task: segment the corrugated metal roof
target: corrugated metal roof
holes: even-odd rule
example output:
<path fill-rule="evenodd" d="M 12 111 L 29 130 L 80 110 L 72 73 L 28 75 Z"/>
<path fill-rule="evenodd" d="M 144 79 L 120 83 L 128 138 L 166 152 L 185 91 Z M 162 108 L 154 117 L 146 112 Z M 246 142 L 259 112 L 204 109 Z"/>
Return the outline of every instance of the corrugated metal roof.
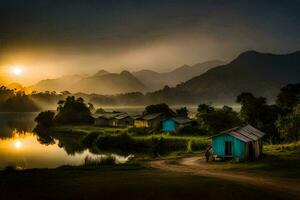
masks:
<path fill-rule="evenodd" d="M 162 113 L 153 113 L 155 114 L 150 114 L 142 116 L 140 119 L 145 120 L 151 120 L 156 118 L 162 115 Z"/>
<path fill-rule="evenodd" d="M 127 115 L 129 114 L 123 113 L 125 114 L 122 114 L 113 118 L 120 120 L 131 116 Z"/>
<path fill-rule="evenodd" d="M 227 134 L 230 135 L 242 141 L 247 142 L 249 142 L 253 140 L 245 136 L 240 134 L 241 133 L 235 132 L 231 132 Z"/>
<path fill-rule="evenodd" d="M 217 135 L 227 134 L 237 138 L 240 140 L 245 142 L 256 141 L 263 137 L 266 134 L 255 128 L 250 125 L 247 125 L 243 127 L 235 127 L 231 129 L 221 132 L 222 133 L 211 137 L 219 136 Z"/>
<path fill-rule="evenodd" d="M 99 117 L 107 119 L 112 119 L 118 116 L 126 114 L 124 113 L 120 113 L 122 112 L 118 113 L 111 112 L 113 113 L 108 113 L 94 114 L 93 117 L 96 118 L 101 118 Z"/>
<path fill-rule="evenodd" d="M 175 117 L 170 119 L 174 120 L 176 123 L 180 124 L 184 124 L 192 122 L 192 120 L 186 117 Z"/>

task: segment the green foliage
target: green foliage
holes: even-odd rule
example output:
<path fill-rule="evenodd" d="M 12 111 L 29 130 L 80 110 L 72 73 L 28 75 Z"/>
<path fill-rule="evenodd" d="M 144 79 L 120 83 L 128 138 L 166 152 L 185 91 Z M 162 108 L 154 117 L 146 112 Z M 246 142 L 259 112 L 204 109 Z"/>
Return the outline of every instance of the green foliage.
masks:
<path fill-rule="evenodd" d="M 293 112 L 283 117 L 279 117 L 277 121 L 276 122 L 276 127 L 277 127 L 280 134 L 280 138 L 287 141 L 298 141 L 300 137 L 300 115 L 295 108 L 295 112 Z"/>
<path fill-rule="evenodd" d="M 51 111 L 43 111 L 45 112 L 40 112 L 36 118 L 33 120 L 38 124 L 45 127 L 49 127 L 53 125 L 53 121 L 54 119 L 55 113 Z"/>
<path fill-rule="evenodd" d="M 247 123 L 269 134 L 267 135 L 272 139 L 278 139 L 278 134 L 277 130 L 275 126 L 275 123 L 277 119 L 281 114 L 281 110 L 278 106 L 274 105 L 267 105 L 266 103 L 266 99 L 262 97 L 256 98 L 253 94 L 249 93 L 243 93 L 237 97 L 237 102 L 241 104 L 241 109 L 240 114 L 242 119 L 244 123 Z"/>
<path fill-rule="evenodd" d="M 178 131 L 178 135 L 191 135 L 195 136 L 200 135 L 207 135 L 207 130 L 199 128 L 197 125 L 193 125 L 189 126 L 186 126 L 182 128 Z"/>
<path fill-rule="evenodd" d="M 206 142 L 208 141 L 198 140 L 192 140 L 191 143 L 191 151 L 202 151 L 207 149 L 210 144 L 211 143 Z"/>
<path fill-rule="evenodd" d="M 152 134 L 152 132 L 153 130 L 149 128 L 143 127 L 131 127 L 133 128 L 129 128 L 128 131 L 130 133 L 134 135 L 148 135 Z"/>
<path fill-rule="evenodd" d="M 290 84 L 282 88 L 281 89 L 279 95 L 277 96 L 276 103 L 285 113 L 288 113 L 292 111 L 295 106 L 296 106 L 300 99 L 300 83 L 296 84 Z"/>
<path fill-rule="evenodd" d="M 92 132 L 86 136 L 82 141 L 82 143 L 84 146 L 88 148 L 92 148 L 95 143 L 97 140 L 100 134 L 101 135 L 105 133 L 96 132 Z"/>
<path fill-rule="evenodd" d="M 170 108 L 167 104 L 161 103 L 163 104 L 150 105 L 146 107 L 144 112 L 143 113 L 144 115 L 158 113 L 162 113 L 165 115 L 163 116 L 170 117 L 175 116 L 175 114 L 173 110 L 171 109 Z"/>
<path fill-rule="evenodd" d="M 198 114 L 198 122 L 201 128 L 205 130 L 210 134 L 215 134 L 219 133 L 219 132 L 233 127 L 241 125 L 241 121 L 238 116 L 238 113 L 234 111 L 229 107 L 225 105 L 222 109 L 218 110 L 207 107 L 203 110 L 207 110 L 201 114 Z M 206 108 L 209 108 L 208 111 Z M 202 108 L 201 111 L 203 111 Z"/>
<path fill-rule="evenodd" d="M 96 109 L 95 113 L 98 114 L 105 113 L 105 110 L 103 108 L 99 108 L 97 109 Z"/>
<path fill-rule="evenodd" d="M 185 107 L 183 107 L 176 110 L 176 112 L 177 116 L 182 117 L 187 117 L 189 112 L 187 108 Z"/>
<path fill-rule="evenodd" d="M 6 89 L 5 87 L 1 87 L 0 90 L 0 111 L 11 112 L 33 112 L 38 111 L 41 109 L 36 104 L 31 98 L 31 97 L 27 95 L 23 92 L 22 91 L 16 92 L 15 92 L 12 90 Z"/>
<path fill-rule="evenodd" d="M 198 105 L 198 106 L 197 110 L 199 114 L 206 114 L 214 111 L 214 108 L 206 104 L 202 104 Z"/>
<path fill-rule="evenodd" d="M 68 96 L 65 101 L 59 101 L 58 104 L 58 114 L 56 115 L 54 119 L 55 123 L 60 124 L 89 124 L 93 123 L 93 119 L 91 115 L 91 113 L 88 107 L 84 102 L 85 101 L 81 98 L 77 98 L 76 100 L 74 96 Z"/>

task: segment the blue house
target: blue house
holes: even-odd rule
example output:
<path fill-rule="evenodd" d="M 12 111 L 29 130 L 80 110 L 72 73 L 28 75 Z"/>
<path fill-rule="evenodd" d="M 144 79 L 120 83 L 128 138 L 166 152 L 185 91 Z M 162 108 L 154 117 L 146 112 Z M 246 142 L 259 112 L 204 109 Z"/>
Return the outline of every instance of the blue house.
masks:
<path fill-rule="evenodd" d="M 230 129 L 212 137 L 212 149 L 213 155 L 219 157 L 223 159 L 229 158 L 233 158 L 240 161 L 257 159 L 262 154 L 263 148 L 263 143 L 262 139 L 265 134 L 257 129 L 251 126 L 252 125 L 247 125 L 247 126 Z"/>
<path fill-rule="evenodd" d="M 187 126 L 191 125 L 192 121 L 192 120 L 186 117 L 174 117 L 176 118 L 171 118 L 167 119 L 162 122 L 162 131 L 164 132 L 168 132 L 168 133 L 172 132 L 176 132 L 180 129 L 186 126 Z"/>

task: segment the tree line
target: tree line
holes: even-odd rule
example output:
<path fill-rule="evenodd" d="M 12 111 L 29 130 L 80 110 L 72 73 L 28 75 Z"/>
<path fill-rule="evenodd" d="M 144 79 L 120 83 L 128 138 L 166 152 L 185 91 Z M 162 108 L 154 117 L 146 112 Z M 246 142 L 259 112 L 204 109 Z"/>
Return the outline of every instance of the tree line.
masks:
<path fill-rule="evenodd" d="M 234 111 L 230 106 L 223 106 L 222 108 L 218 108 L 205 104 L 201 104 L 198 106 L 197 113 L 195 117 L 195 123 L 193 123 L 191 127 L 184 129 L 182 133 L 196 134 L 195 133 L 212 135 L 228 129 L 246 124 L 249 124 L 257 128 L 266 133 L 269 141 L 276 142 L 289 141 L 298 140 L 300 135 L 300 84 L 291 84 L 282 88 L 276 100 L 276 103 L 271 105 L 267 104 L 267 99 L 263 97 L 256 97 L 251 93 L 245 92 L 237 96 L 236 100 L 241 106 L 240 112 Z M 77 98 L 73 96 L 69 96 L 64 100 L 60 100 L 58 103 L 57 112 L 55 113 L 51 111 L 41 112 L 35 119 L 38 124 L 42 127 L 49 127 L 55 124 L 93 124 L 92 111 L 95 109 L 93 105 L 85 102 L 81 97 Z M 185 106 L 174 111 L 166 104 L 162 103 L 163 104 L 158 104 L 146 106 L 143 114 L 162 113 L 167 117 L 175 117 L 173 116 L 187 117 L 189 112 Z"/>

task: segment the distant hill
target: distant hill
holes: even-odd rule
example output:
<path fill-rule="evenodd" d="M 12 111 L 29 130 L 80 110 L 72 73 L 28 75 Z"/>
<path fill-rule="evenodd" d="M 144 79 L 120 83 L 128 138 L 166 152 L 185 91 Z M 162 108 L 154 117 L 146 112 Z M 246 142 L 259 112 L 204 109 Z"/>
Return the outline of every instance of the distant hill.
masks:
<path fill-rule="evenodd" d="M 64 76 L 54 79 L 47 79 L 39 81 L 37 84 L 30 86 L 29 86 L 32 90 L 41 91 L 56 91 L 58 92 L 66 90 L 70 90 L 76 82 L 80 81 L 81 79 L 85 77 L 86 76 L 76 75 L 67 75 L 69 76 Z"/>
<path fill-rule="evenodd" d="M 142 83 L 134 76 L 129 72 L 127 71 L 123 71 L 119 74 L 115 73 L 105 73 L 101 75 L 100 76 L 99 72 L 94 75 L 93 76 L 82 79 L 73 85 L 72 90 L 72 91 L 77 92 L 93 93 L 102 94 L 112 94 L 123 93 L 140 91 L 142 92 L 146 90 L 147 90 L 146 86 Z"/>
<path fill-rule="evenodd" d="M 200 75 L 204 73 L 208 70 L 214 67 L 225 64 L 223 61 L 216 60 L 212 60 L 210 61 L 196 64 L 192 66 L 186 65 L 184 65 L 169 72 L 164 73 L 160 73 L 150 70 L 143 70 L 135 72 L 132 74 L 135 76 L 142 82 L 151 90 L 157 90 L 162 88 L 167 85 L 170 86 L 175 86 L 180 83 L 188 80 L 196 76 Z"/>
<path fill-rule="evenodd" d="M 51 79 L 43 80 L 32 86 L 30 86 L 33 90 L 42 91 L 60 91 L 67 90 L 73 93 L 80 92 L 88 93 L 109 94 L 125 93 L 127 92 L 144 91 L 148 89 L 135 77 L 128 71 L 124 71 L 119 74 L 115 73 L 110 73 L 104 70 L 100 70 L 95 74 L 91 76 L 83 76 L 77 75 L 69 76 L 65 76 L 55 79 Z"/>
<path fill-rule="evenodd" d="M 209 70 L 205 73 L 176 86 L 175 88 L 167 88 L 148 94 L 153 100 L 170 102 L 173 103 L 198 103 L 203 102 L 210 103 L 234 103 L 237 95 L 243 92 L 251 92 L 257 95 L 263 96 L 273 100 L 278 93 L 280 88 L 287 84 L 292 83 L 300 82 L 300 51 L 294 53 L 283 55 L 278 55 L 266 53 L 261 53 L 254 51 L 248 51 L 239 55 L 238 57 L 228 64 L 217 67 Z"/>

